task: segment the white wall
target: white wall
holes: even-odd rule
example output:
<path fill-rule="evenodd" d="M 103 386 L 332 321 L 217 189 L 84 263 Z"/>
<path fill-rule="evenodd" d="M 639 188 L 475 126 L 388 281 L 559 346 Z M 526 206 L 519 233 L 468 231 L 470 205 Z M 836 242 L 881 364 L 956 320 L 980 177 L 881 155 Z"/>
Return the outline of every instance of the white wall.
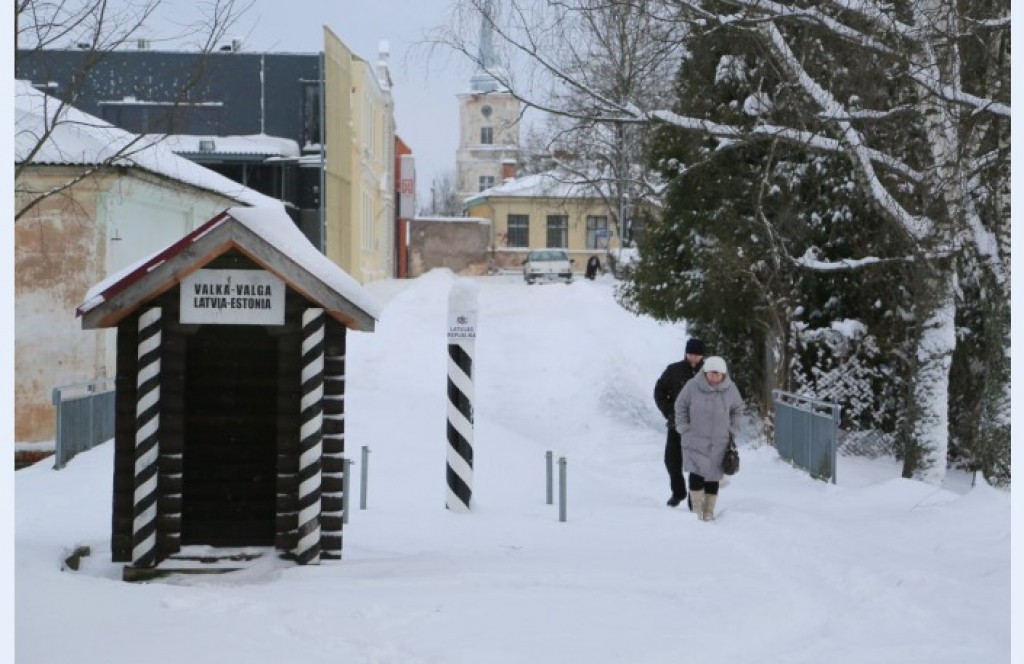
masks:
<path fill-rule="evenodd" d="M 128 177 L 119 187 L 102 195 L 97 211 L 98 223 L 106 228 L 106 257 L 104 278 L 172 244 L 226 208 L 238 204 L 220 196 L 185 188 L 173 187 Z M 112 377 L 116 368 L 116 343 L 113 330 L 105 335 L 102 370 Z"/>
<path fill-rule="evenodd" d="M 16 229 L 15 268 L 22 276 L 16 281 L 15 304 L 15 353 L 16 437 L 23 442 L 53 440 L 54 431 L 51 396 L 54 387 L 115 375 L 116 361 L 116 331 L 84 331 L 74 309 L 83 302 L 87 290 L 113 273 L 169 245 L 216 214 L 238 203 L 228 198 L 135 170 L 90 177 L 64 198 L 78 203 L 45 205 L 19 221 Z M 44 168 L 34 171 L 45 182 L 50 175 Z"/>

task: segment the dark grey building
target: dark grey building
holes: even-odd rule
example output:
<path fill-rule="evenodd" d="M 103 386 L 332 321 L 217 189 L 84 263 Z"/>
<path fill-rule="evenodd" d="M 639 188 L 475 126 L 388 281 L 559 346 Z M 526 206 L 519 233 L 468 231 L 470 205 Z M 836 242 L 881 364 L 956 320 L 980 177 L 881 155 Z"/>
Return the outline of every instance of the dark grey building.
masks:
<path fill-rule="evenodd" d="M 15 77 L 27 80 L 45 92 L 128 131 L 143 134 L 169 134 L 168 143 L 175 152 L 262 193 L 284 201 L 290 215 L 316 247 L 321 247 L 323 145 L 322 132 L 322 58 L 320 53 L 250 53 L 232 49 L 206 54 L 138 49 L 102 53 L 86 49 L 17 51 Z"/>

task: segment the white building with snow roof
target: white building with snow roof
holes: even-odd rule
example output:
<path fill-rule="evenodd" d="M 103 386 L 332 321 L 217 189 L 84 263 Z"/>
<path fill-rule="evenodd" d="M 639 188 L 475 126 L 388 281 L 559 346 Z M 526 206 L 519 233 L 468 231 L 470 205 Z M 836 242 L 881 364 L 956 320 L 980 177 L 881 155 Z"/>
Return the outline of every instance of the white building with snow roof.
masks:
<path fill-rule="evenodd" d="M 132 134 L 47 96 L 24 81 L 15 82 L 15 413 L 15 439 L 21 443 L 54 439 L 53 388 L 112 375 L 115 347 L 112 331 L 81 332 L 74 310 L 92 285 L 183 236 L 228 207 L 255 206 L 281 209 L 281 203 L 179 156 L 155 137 Z"/>

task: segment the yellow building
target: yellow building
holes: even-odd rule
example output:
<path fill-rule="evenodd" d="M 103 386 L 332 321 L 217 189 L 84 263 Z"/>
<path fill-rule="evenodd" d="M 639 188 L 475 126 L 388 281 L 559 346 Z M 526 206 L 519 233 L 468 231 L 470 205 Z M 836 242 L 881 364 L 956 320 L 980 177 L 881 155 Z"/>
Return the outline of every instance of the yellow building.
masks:
<path fill-rule="evenodd" d="M 466 216 L 491 219 L 492 236 L 490 250 L 493 269 L 519 269 L 527 253 L 532 249 L 549 248 L 565 248 L 574 260 L 574 272 L 583 272 L 588 258 L 596 254 L 604 265 L 607 252 L 620 246 L 612 214 L 607 201 L 590 185 L 550 172 L 510 180 L 465 200 Z"/>
<path fill-rule="evenodd" d="M 395 201 L 394 164 L 395 120 L 388 61 L 389 53 L 387 43 L 382 41 L 376 65 L 355 55 L 330 29 L 324 27 L 325 135 L 326 150 L 324 183 L 327 205 L 325 240 L 325 254 L 362 284 L 393 276 L 395 262 L 394 249 Z"/>

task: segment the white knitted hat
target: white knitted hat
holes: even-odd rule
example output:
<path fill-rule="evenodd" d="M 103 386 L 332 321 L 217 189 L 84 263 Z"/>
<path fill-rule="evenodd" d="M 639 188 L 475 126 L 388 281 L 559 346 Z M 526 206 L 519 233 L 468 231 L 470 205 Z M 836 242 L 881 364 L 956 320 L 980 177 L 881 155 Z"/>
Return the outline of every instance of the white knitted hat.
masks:
<path fill-rule="evenodd" d="M 719 356 L 712 356 L 705 359 L 703 367 L 703 371 L 706 373 L 711 372 L 716 372 L 724 374 L 727 374 L 727 369 L 726 364 L 723 358 Z"/>

